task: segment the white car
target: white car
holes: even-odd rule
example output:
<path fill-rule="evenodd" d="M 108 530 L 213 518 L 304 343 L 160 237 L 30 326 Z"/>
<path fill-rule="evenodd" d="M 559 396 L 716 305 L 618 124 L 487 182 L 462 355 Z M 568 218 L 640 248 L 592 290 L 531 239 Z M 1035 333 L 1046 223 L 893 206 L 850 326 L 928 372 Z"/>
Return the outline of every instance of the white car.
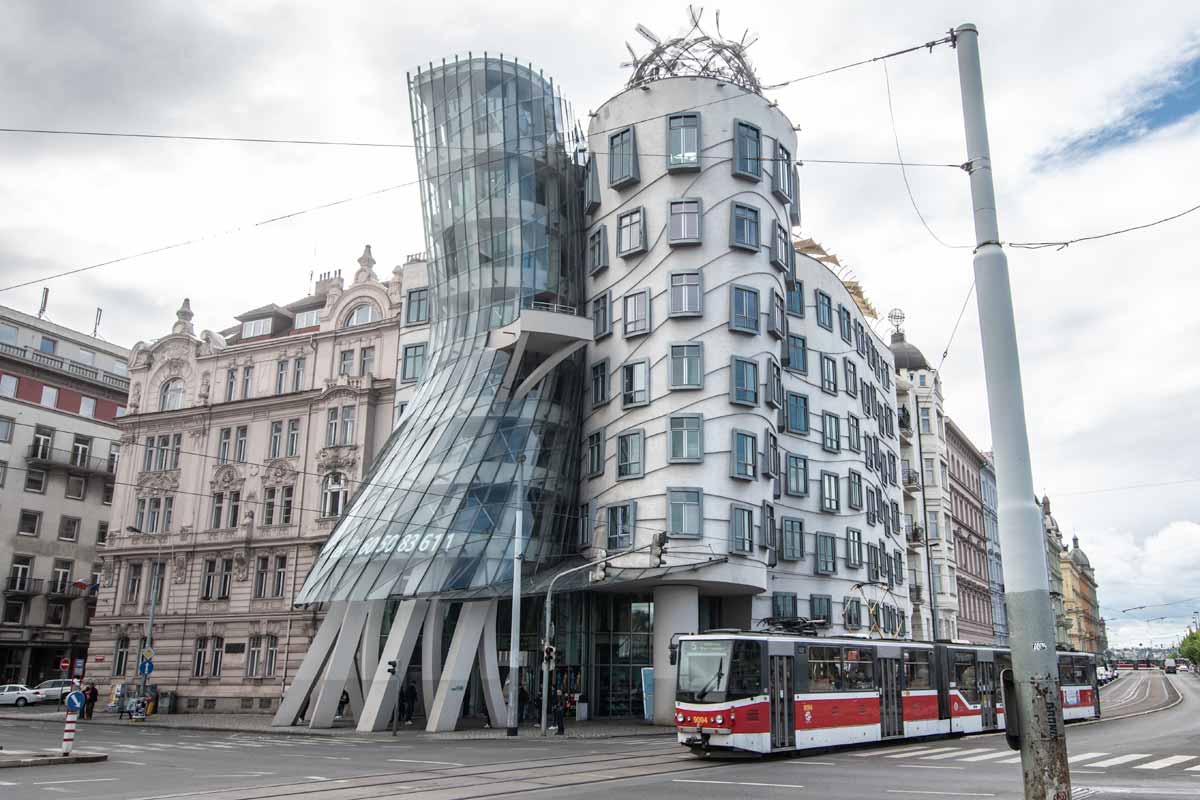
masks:
<path fill-rule="evenodd" d="M 0 685 L 0 705 L 14 705 L 20 707 L 28 704 L 41 702 L 44 698 L 43 694 L 39 691 L 19 684 Z"/>
<path fill-rule="evenodd" d="M 57 700 L 64 697 L 72 691 L 74 687 L 74 681 L 69 679 L 53 679 L 44 681 L 33 690 L 40 693 L 45 700 Z"/>

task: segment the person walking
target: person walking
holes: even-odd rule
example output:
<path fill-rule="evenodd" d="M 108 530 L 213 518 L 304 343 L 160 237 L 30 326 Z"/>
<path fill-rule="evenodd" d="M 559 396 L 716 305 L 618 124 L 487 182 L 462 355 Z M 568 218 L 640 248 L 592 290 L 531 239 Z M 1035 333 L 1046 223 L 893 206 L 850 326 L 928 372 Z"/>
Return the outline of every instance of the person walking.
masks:
<path fill-rule="evenodd" d="M 403 692 L 404 708 L 405 717 L 404 720 L 406 725 L 412 725 L 417 699 L 417 691 L 414 682 L 409 681 Z"/>
<path fill-rule="evenodd" d="M 518 723 L 527 719 L 530 696 L 526 688 L 522 684 L 518 691 Z"/>
<path fill-rule="evenodd" d="M 84 692 L 84 699 L 83 718 L 86 720 L 92 720 L 95 706 L 98 701 L 99 693 L 94 683 L 89 683 Z"/>
<path fill-rule="evenodd" d="M 568 696 L 565 690 L 561 688 L 556 691 L 554 710 L 554 715 L 555 725 L 557 729 L 556 735 L 565 735 L 565 723 L 568 701 Z"/>

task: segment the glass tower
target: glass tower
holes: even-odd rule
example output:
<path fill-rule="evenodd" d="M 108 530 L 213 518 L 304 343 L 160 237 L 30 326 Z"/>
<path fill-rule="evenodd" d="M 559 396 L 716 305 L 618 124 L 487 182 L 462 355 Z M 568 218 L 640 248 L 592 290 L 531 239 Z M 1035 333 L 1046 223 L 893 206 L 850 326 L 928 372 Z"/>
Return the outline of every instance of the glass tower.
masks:
<path fill-rule="evenodd" d="M 514 401 L 512 392 L 548 355 L 515 347 L 502 328 L 517 320 L 524 309 L 579 315 L 581 305 L 583 208 L 580 136 L 554 83 L 529 66 L 486 56 L 445 62 L 408 76 L 433 302 L 431 350 L 425 374 L 408 409 L 327 542 L 298 597 L 298 603 L 447 594 L 485 597 L 511 590 L 513 534 L 518 503 L 524 504 L 525 570 L 528 576 L 574 552 L 583 376 L 579 356 L 560 362 L 528 393 Z M 525 494 L 519 497 L 517 468 L 522 456 Z"/>

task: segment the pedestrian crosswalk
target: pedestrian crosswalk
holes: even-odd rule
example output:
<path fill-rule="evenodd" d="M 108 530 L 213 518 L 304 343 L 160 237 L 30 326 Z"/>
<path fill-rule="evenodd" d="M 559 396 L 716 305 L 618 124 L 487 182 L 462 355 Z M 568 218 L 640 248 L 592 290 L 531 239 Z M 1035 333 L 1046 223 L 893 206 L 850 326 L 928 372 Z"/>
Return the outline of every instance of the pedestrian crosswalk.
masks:
<path fill-rule="evenodd" d="M 135 742 L 109 741 L 102 734 L 93 739 L 89 750 L 106 752 L 112 755 L 128 755 L 136 753 L 187 751 L 220 753 L 247 748 L 295 748 L 308 749 L 331 746 L 336 749 L 372 741 L 358 737 L 315 737 L 295 735 L 269 736 L 248 736 L 234 735 L 220 739 L 204 740 L 201 736 L 184 741 L 167 741 L 156 735 L 149 735 Z M 62 748 L 42 748 L 38 750 L 24 750 L 5 747 L 4 755 L 39 755 L 46 752 L 57 752 Z"/>
<path fill-rule="evenodd" d="M 979 764 L 1020 764 L 1021 756 L 1012 750 L 993 747 L 948 746 L 943 743 L 931 743 L 926 745 L 876 748 L 849 754 L 857 758 L 883 758 L 907 761 L 917 765 L 923 762 L 948 763 L 959 762 Z M 1200 753 L 1192 754 L 1113 753 L 1096 751 L 1069 753 L 1068 760 L 1072 767 L 1095 771 L 1117 768 L 1152 771 L 1175 768 L 1194 773 L 1200 773 Z"/>

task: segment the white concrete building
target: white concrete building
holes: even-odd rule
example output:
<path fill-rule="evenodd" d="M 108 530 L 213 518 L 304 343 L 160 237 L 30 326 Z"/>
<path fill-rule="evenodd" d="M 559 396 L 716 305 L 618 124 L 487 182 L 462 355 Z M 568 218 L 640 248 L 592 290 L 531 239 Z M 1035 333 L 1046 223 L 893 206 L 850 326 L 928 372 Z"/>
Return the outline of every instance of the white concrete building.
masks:
<path fill-rule="evenodd" d="M 89 643 L 88 626 L 95 606 L 96 562 L 108 537 L 114 490 L 114 471 L 119 458 L 117 418 L 125 413 L 129 383 L 126 376 L 129 351 L 97 338 L 6 307 L 0 307 L 0 521 L 0 569 L 4 613 L 0 620 L 0 682 L 36 684 L 47 679 L 81 674 Z M 64 657 L 71 667 L 60 669 Z"/>

